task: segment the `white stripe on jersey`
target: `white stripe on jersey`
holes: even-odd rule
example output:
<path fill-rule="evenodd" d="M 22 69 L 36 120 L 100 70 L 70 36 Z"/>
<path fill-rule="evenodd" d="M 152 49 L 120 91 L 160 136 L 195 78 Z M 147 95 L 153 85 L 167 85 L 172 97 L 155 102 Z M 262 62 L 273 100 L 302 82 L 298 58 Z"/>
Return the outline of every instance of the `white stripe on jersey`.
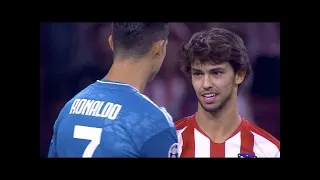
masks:
<path fill-rule="evenodd" d="M 280 152 L 275 144 L 274 144 L 262 136 L 258 134 L 251 131 L 253 133 L 254 137 L 254 145 L 253 150 L 256 156 L 259 157 L 280 157 Z"/>
<path fill-rule="evenodd" d="M 241 143 L 241 132 L 238 132 L 238 133 L 229 139 L 225 141 L 225 157 L 237 157 L 237 154 L 240 153 Z"/>
<path fill-rule="evenodd" d="M 179 153 L 178 156 L 179 154 L 179 158 L 182 152 L 183 141 L 182 136 L 183 131 L 188 127 L 183 127 L 185 128 L 176 131 L 177 135 L 178 143 L 178 148 Z"/>
<path fill-rule="evenodd" d="M 194 129 L 194 133 L 195 149 L 195 157 L 210 157 L 210 139 L 201 133 L 196 129 Z"/>

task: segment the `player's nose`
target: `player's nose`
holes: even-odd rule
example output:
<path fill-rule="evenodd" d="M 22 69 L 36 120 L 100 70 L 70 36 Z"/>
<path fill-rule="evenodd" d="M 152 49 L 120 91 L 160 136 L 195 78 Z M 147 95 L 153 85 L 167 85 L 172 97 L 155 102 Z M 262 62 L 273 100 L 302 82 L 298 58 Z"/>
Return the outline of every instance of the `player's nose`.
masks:
<path fill-rule="evenodd" d="M 212 88 L 212 80 L 210 76 L 206 75 L 205 74 L 203 81 L 203 88 L 207 90 L 208 89 Z"/>

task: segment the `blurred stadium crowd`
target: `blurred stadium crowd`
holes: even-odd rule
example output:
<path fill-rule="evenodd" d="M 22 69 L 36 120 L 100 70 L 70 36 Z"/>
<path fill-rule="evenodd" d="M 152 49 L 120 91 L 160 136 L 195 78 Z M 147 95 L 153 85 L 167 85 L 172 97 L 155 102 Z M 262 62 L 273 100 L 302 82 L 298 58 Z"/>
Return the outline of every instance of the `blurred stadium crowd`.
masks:
<path fill-rule="evenodd" d="M 235 32 L 243 38 L 247 47 L 252 65 L 253 71 L 253 75 L 240 91 L 238 100 L 240 115 L 260 126 L 272 134 L 280 140 L 280 23 L 172 23 L 167 51 L 167 55 L 163 65 L 155 80 L 146 86 L 145 94 L 157 104 L 166 107 L 175 120 L 192 114 L 196 111 L 197 105 L 197 100 L 190 82 L 182 74 L 179 69 L 179 57 L 177 53 L 182 42 L 189 39 L 194 32 L 200 31 L 206 28 L 217 27 L 225 28 Z M 108 43 L 108 38 L 111 32 L 111 23 L 44 23 L 40 25 L 40 157 L 46 157 L 52 133 L 53 124 L 60 110 L 67 101 L 82 89 L 91 83 L 105 76 L 112 63 L 112 59 L 113 55 Z"/>

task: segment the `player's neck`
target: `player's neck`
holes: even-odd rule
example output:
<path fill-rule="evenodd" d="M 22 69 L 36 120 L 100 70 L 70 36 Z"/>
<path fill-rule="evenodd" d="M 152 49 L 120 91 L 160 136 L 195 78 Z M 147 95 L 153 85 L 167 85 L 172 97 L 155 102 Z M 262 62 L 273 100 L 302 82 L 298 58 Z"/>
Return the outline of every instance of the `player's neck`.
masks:
<path fill-rule="evenodd" d="M 148 64 L 142 63 L 145 61 L 143 60 L 137 60 L 133 59 L 128 60 L 118 59 L 119 60 L 114 60 L 114 62 L 111 67 L 108 73 L 105 77 L 107 80 L 120 82 L 128 84 L 134 87 L 142 94 L 144 90 L 149 78 L 151 73 L 151 69 L 150 69 Z"/>
<path fill-rule="evenodd" d="M 200 104 L 199 106 L 198 104 L 198 110 L 196 114 L 196 120 L 199 126 L 211 139 L 213 141 L 217 143 L 221 143 L 225 141 L 239 126 L 241 122 L 241 118 L 238 113 L 237 110 L 236 95 L 234 95 L 226 105 L 218 112 L 213 113 L 205 111 Z"/>

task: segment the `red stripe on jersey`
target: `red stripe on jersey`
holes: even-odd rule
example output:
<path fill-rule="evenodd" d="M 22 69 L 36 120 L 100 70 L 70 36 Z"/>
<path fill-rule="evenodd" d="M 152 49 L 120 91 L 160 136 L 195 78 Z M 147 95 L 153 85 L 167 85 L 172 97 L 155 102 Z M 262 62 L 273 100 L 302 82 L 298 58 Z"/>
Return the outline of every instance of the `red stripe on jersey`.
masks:
<path fill-rule="evenodd" d="M 182 151 L 181 156 L 182 157 L 195 157 L 195 142 L 194 140 L 192 141 L 188 141 L 184 143 L 183 144 L 182 149 L 184 149 L 184 151 Z M 194 128 L 193 128 L 190 126 L 188 126 L 184 131 L 183 133 L 182 131 L 182 139 L 194 139 Z"/>
<path fill-rule="evenodd" d="M 248 153 L 254 155 L 255 155 L 254 150 L 253 152 L 254 142 L 254 135 L 249 131 L 242 131 L 241 134 L 241 141 L 240 152 L 243 153 Z"/>
<path fill-rule="evenodd" d="M 210 143 L 211 149 L 210 153 L 210 157 L 214 157 L 218 158 L 221 157 L 225 157 L 225 143 L 215 143 L 211 141 Z"/>

